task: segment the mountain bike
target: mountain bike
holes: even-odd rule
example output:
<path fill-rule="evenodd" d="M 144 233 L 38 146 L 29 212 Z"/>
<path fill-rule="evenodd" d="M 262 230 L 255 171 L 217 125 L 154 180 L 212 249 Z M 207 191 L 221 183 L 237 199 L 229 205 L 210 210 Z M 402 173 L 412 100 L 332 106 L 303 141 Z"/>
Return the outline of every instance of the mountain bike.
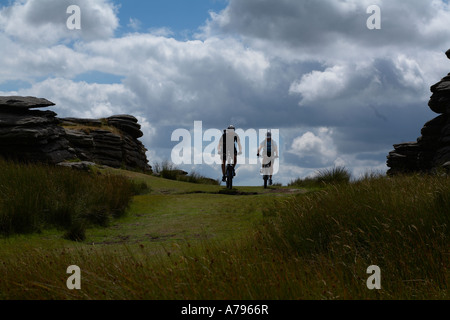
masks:
<path fill-rule="evenodd" d="M 232 189 L 233 183 L 234 174 L 234 170 L 232 162 L 234 160 L 234 156 L 231 155 L 231 152 L 227 152 L 227 157 L 226 164 L 227 164 L 225 173 L 226 179 L 226 186 L 228 189 Z"/>
<path fill-rule="evenodd" d="M 226 186 L 228 189 L 232 189 L 233 187 L 233 179 L 235 175 L 235 170 L 233 166 L 234 157 L 232 154 L 232 152 L 227 152 L 226 168 L 225 172 L 226 180 Z M 243 153 L 239 152 L 238 155 L 240 155 Z"/>
<path fill-rule="evenodd" d="M 272 168 L 274 161 L 279 157 L 277 156 L 278 157 L 273 157 L 269 163 L 265 164 L 262 163 L 262 168 L 260 172 L 263 177 L 264 183 L 264 187 L 266 190 L 268 183 L 269 177 L 271 176 L 272 172 L 271 168 Z M 263 159 L 264 157 L 259 155 L 257 156 Z M 262 159 L 261 162 L 263 161 Z"/>

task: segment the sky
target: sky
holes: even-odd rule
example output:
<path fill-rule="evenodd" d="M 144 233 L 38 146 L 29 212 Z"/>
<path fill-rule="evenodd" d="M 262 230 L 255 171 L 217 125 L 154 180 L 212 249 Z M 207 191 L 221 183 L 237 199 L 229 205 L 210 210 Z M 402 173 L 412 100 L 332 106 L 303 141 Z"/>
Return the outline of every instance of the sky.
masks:
<path fill-rule="evenodd" d="M 180 129 L 190 132 L 194 141 L 194 123 L 202 121 L 202 130 L 222 130 L 231 124 L 244 131 L 273 129 L 279 131 L 279 171 L 273 181 L 286 184 L 295 179 L 314 175 L 320 170 L 344 165 L 356 178 L 367 172 L 386 172 L 386 156 L 396 143 L 416 141 L 425 122 L 437 116 L 426 106 L 431 95 L 430 87 L 450 72 L 450 62 L 443 53 L 450 47 L 450 8 L 447 1 L 437 0 L 339 0 L 146 0 L 10 0 L 0 2 L 0 95 L 36 96 L 48 99 L 56 104 L 52 109 L 61 117 L 99 118 L 119 114 L 132 114 L 139 119 L 144 135 L 141 140 L 148 150 L 150 165 L 172 159 L 172 151 L 181 143 L 172 139 L 173 133 Z M 253 164 L 256 148 L 249 145 L 237 168 L 236 185 L 258 185 L 262 183 L 258 164 Z M 222 176 L 219 164 L 180 164 L 180 168 L 216 179 Z M 66 11 L 70 5 L 77 5 L 81 11 L 80 29 L 70 30 L 66 22 L 72 15 Z M 381 29 L 368 29 L 374 11 L 366 10 L 374 4 L 379 8 Z M 192 148 L 193 158 L 214 141 L 205 140 Z"/>

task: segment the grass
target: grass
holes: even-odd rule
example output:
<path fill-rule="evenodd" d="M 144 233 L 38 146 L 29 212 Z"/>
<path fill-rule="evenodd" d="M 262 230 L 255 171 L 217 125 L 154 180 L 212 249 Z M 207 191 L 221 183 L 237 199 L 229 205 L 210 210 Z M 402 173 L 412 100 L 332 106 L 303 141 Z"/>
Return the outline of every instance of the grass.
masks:
<path fill-rule="evenodd" d="M 184 181 L 184 182 L 201 184 L 220 185 L 220 181 L 205 177 L 195 172 L 192 172 L 188 174 L 184 172 L 177 167 L 172 163 L 166 160 L 161 163 L 155 163 L 152 168 L 155 175 L 165 179 L 180 181 Z"/>
<path fill-rule="evenodd" d="M 74 124 L 69 124 L 67 123 L 61 126 L 65 129 L 81 131 L 87 134 L 89 134 L 93 131 L 98 130 L 104 130 L 109 131 L 114 134 L 120 136 L 124 135 L 123 134 L 121 130 L 113 126 L 109 126 L 107 123 L 106 119 L 101 119 L 101 125 L 99 126 L 91 126 L 82 124 L 72 123 Z"/>
<path fill-rule="evenodd" d="M 450 205 L 450 178 L 433 176 L 419 175 L 390 178 L 384 177 L 365 179 L 350 184 L 334 186 L 296 200 L 287 201 L 273 207 L 274 217 L 265 223 L 261 239 L 264 244 L 288 256 L 295 255 L 302 259 L 307 259 L 316 263 L 320 261 L 335 272 L 342 275 L 339 279 L 348 279 L 347 287 L 340 288 L 339 295 L 343 295 L 346 291 L 355 290 L 352 296 L 361 296 L 361 292 L 354 289 L 363 281 L 365 276 L 358 271 L 364 270 L 364 266 L 379 265 L 383 271 L 384 282 L 383 297 L 388 298 L 448 298 L 449 229 L 450 219 L 448 212 Z"/>
<path fill-rule="evenodd" d="M 319 170 L 315 176 L 311 177 L 303 178 L 299 178 L 294 180 L 289 183 L 289 186 L 299 187 L 306 188 L 320 188 L 330 184 L 342 184 L 349 183 L 351 179 L 351 175 L 349 171 L 344 167 L 333 167 L 335 168 Z"/>
<path fill-rule="evenodd" d="M 0 235 L 6 236 L 17 234 L 40 232 L 44 229 L 53 227 L 62 228 L 67 231 L 66 236 L 73 240 L 83 240 L 86 226 L 92 224 L 107 226 L 110 220 L 124 215 L 133 197 L 133 193 L 142 187 L 136 186 L 127 178 L 116 175 L 98 175 L 86 172 L 80 172 L 65 168 L 60 168 L 31 164 L 17 164 L 0 160 Z"/>
<path fill-rule="evenodd" d="M 237 195 L 220 194 L 222 187 L 169 180 L 121 170 L 106 171 L 125 176 L 149 187 L 151 192 L 135 196 L 125 215 L 117 219 L 107 228 L 91 227 L 86 229 L 86 241 L 77 243 L 66 242 L 54 231 L 48 230 L 39 235 L 12 236 L 0 242 L 0 275 L 0 299 L 138 299 L 193 300 L 214 299 L 226 300 L 368 299 L 448 299 L 449 228 L 450 181 L 448 177 L 426 176 L 385 177 L 368 175 L 361 180 L 337 184 L 325 184 L 311 192 L 294 193 L 288 188 L 265 190 L 261 187 L 242 187 Z M 82 269 L 82 290 L 69 291 L 65 286 L 67 266 L 77 264 Z M 367 290 L 367 267 L 377 265 L 381 268 L 382 290 Z"/>

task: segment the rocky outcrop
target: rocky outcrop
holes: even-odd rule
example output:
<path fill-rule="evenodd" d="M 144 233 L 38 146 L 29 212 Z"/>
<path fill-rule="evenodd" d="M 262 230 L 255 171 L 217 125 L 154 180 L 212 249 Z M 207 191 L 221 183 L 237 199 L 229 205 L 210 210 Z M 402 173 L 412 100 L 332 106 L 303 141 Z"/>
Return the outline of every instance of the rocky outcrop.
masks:
<path fill-rule="evenodd" d="M 59 126 L 59 122 L 54 112 L 46 111 L 31 110 L 29 109 L 48 107 L 54 104 L 45 99 L 40 99 L 29 97 L 0 97 L 0 154 L 3 158 L 25 161 L 34 161 L 54 163 L 58 163 L 68 159 L 75 158 L 75 154 L 70 149 L 69 142 L 64 138 L 66 134 L 64 129 Z"/>
<path fill-rule="evenodd" d="M 37 108 L 44 108 L 55 105 L 48 100 L 31 97 L 0 97 L 0 156 L 9 159 L 22 161 L 41 162 L 59 164 L 68 160 L 80 160 L 84 163 L 92 162 L 116 168 L 137 169 L 144 171 L 151 171 L 146 155 L 146 147 L 137 139 L 143 136 L 140 125 L 135 117 L 128 115 L 119 115 L 104 119 L 84 119 L 70 118 L 60 119 L 56 117 L 56 113 L 49 111 L 31 110 Z"/>
<path fill-rule="evenodd" d="M 430 172 L 437 168 L 441 167 L 445 168 L 449 167 L 450 157 L 450 74 L 431 87 L 432 95 L 428 104 L 431 110 L 440 115 L 425 124 L 421 131 L 421 136 L 414 142 L 405 143 L 394 145 L 394 150 L 389 153 L 387 163 L 389 169 L 388 174 L 392 174 L 418 172 Z M 450 59 L 450 50 L 446 54 Z"/>
<path fill-rule="evenodd" d="M 119 115 L 104 119 L 83 119 L 67 118 L 61 119 L 61 125 L 66 129 L 67 138 L 74 149 L 79 158 L 84 161 L 92 161 L 101 164 L 117 168 L 124 167 L 129 169 L 136 168 L 140 168 L 146 171 L 150 171 L 151 169 L 145 154 L 147 150 L 141 142 L 137 139 L 143 136 L 140 125 L 135 117 L 128 115 Z"/>

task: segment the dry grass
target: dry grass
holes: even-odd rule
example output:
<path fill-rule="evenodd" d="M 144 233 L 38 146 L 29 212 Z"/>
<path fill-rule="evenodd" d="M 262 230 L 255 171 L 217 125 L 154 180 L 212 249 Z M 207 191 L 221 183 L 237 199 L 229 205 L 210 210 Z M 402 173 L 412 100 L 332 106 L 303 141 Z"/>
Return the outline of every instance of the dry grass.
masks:
<path fill-rule="evenodd" d="M 7 299 L 218 299 L 268 300 L 286 299 L 448 299 L 449 226 L 450 180 L 445 177 L 413 176 L 392 178 L 367 178 L 357 182 L 327 188 L 318 192 L 279 200 L 266 210 L 265 222 L 244 238 L 224 243 L 204 240 L 201 246 L 187 243 L 172 244 L 161 252 L 148 249 L 144 244 L 120 248 L 103 247 L 99 248 L 25 250 L 0 263 L 0 297 Z M 72 292 L 66 288 L 66 267 L 75 263 L 82 269 L 82 290 Z M 368 290 L 366 268 L 372 264 L 381 267 L 382 290 Z"/>
<path fill-rule="evenodd" d="M 63 228 L 68 231 L 67 236 L 75 240 L 82 240 L 84 231 L 87 224 L 107 225 L 110 219 L 119 217 L 125 214 L 136 188 L 129 179 L 115 175 L 100 175 L 92 173 L 75 171 L 71 169 L 31 164 L 17 164 L 0 160 L 0 234 L 6 236 L 13 234 L 38 232 L 45 228 L 54 227 Z"/>

